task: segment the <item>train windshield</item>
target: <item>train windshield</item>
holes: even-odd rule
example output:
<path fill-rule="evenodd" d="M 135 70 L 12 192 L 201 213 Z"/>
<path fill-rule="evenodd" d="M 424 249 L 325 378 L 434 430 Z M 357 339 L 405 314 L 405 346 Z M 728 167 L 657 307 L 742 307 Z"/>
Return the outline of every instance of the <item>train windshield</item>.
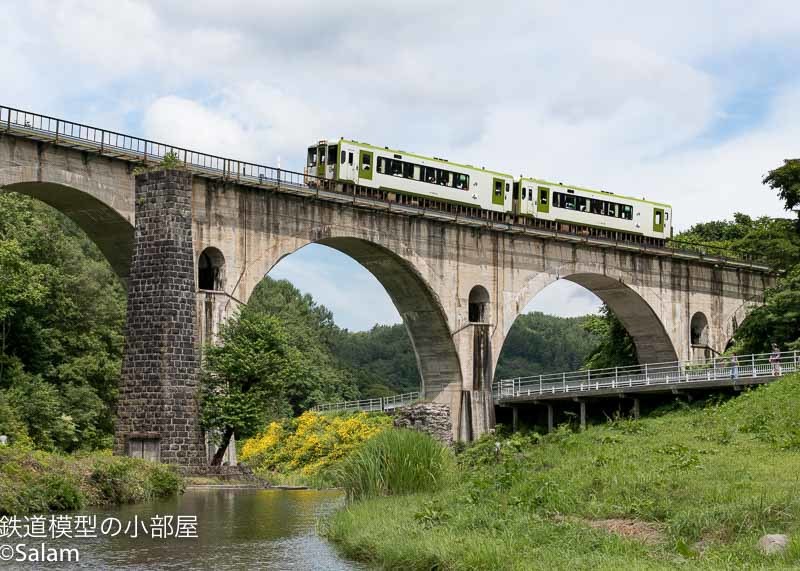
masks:
<path fill-rule="evenodd" d="M 327 162 L 330 166 L 331 165 L 336 163 L 337 151 L 337 145 L 329 145 L 328 148 L 328 158 Z"/>
<path fill-rule="evenodd" d="M 308 150 L 307 166 L 311 167 L 316 166 L 317 162 L 317 147 L 310 147 Z"/>

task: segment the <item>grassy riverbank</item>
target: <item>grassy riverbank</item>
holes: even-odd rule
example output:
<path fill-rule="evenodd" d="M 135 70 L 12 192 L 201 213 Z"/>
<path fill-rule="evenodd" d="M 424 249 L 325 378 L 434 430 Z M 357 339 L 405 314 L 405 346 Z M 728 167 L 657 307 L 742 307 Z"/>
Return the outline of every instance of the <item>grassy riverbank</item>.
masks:
<path fill-rule="evenodd" d="M 675 409 L 639 421 L 619 420 L 576 434 L 562 429 L 545 437 L 516 435 L 503 441 L 499 460 L 495 456 L 493 439 L 485 439 L 459 455 L 452 486 L 437 492 L 372 499 L 351 504 L 327 521 L 327 534 L 348 556 L 388 569 L 560 569 L 783 568 L 800 566 L 800 541 L 792 542 L 784 555 L 762 556 L 756 542 L 764 533 L 798 534 L 800 508 L 800 377 L 793 377 L 747 393 L 725 403 Z"/>
<path fill-rule="evenodd" d="M 183 489 L 183 481 L 174 470 L 167 466 L 131 458 L 114 457 L 106 453 L 61 455 L 15 447 L 0 447 L 0 515 L 21 515 L 37 512 L 78 509 L 89 506 L 140 502 L 177 493 Z"/>

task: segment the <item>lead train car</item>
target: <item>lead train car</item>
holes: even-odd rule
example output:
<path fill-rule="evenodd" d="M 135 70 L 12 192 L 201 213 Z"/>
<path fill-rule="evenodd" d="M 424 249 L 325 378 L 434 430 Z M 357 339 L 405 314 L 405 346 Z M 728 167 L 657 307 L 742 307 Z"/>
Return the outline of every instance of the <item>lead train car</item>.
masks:
<path fill-rule="evenodd" d="M 352 183 L 359 186 L 371 188 L 501 213 L 513 212 L 512 191 L 514 180 L 512 175 L 454 163 L 443 159 L 426 157 L 414 154 L 342 139 L 334 143 L 322 141 L 308 149 L 306 173 L 321 178 Z"/>
<path fill-rule="evenodd" d="M 381 190 L 388 192 L 517 216 L 538 225 L 565 231 L 589 232 L 618 239 L 619 234 L 645 237 L 660 242 L 672 235 L 672 213 L 669 205 L 598 191 L 523 177 L 515 182 L 512 175 L 395 150 L 344 139 L 331 143 L 323 141 L 308 148 L 306 173 L 315 177 Z M 313 184 L 315 179 L 309 176 L 306 183 Z"/>

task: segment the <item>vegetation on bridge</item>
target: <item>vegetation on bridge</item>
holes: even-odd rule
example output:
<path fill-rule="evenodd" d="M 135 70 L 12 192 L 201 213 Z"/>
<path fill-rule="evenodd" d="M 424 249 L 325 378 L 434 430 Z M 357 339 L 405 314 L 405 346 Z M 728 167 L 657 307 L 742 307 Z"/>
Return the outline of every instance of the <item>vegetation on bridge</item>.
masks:
<path fill-rule="evenodd" d="M 384 568 L 437 569 L 674 569 L 786 568 L 800 566 L 800 543 L 793 541 L 785 554 L 768 557 L 757 551 L 756 542 L 763 533 L 800 534 L 800 497 L 797 478 L 800 462 L 800 377 L 793 376 L 726 402 L 714 400 L 690 407 L 676 403 L 643 420 L 616 419 L 577 434 L 564 427 L 547 436 L 532 434 L 498 438 L 500 453 L 495 452 L 495 436 L 487 436 L 460 454 L 453 486 L 439 491 L 373 499 L 352 504 L 327 521 L 327 534 L 347 555 Z"/>

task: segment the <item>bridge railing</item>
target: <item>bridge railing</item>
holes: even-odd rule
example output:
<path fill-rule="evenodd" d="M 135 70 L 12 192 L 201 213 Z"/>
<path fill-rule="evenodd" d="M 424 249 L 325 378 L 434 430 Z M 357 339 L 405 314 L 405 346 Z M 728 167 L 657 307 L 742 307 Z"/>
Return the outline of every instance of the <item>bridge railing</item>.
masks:
<path fill-rule="evenodd" d="M 655 385 L 674 385 L 686 383 L 703 383 L 776 376 L 800 371 L 800 351 L 784 351 L 786 352 L 737 355 L 737 362 L 733 363 L 730 356 L 723 356 L 702 360 L 654 363 L 620 367 L 575 371 L 505 379 L 493 383 L 493 395 L 495 400 L 542 395 L 568 394 L 572 395 L 612 389 L 622 389 Z"/>
<path fill-rule="evenodd" d="M 359 411 L 368 412 L 376 412 L 394 409 L 395 408 L 408 405 L 420 400 L 421 396 L 419 392 L 410 392 L 402 394 L 379 398 L 368 399 L 321 404 L 315 406 L 311 410 L 317 412 L 355 412 Z"/>
<path fill-rule="evenodd" d="M 89 148 L 103 154 L 146 164 L 157 164 L 171 153 L 186 167 L 214 177 L 269 185 L 303 187 L 310 182 L 317 187 L 325 186 L 326 180 L 307 174 L 213 155 L 94 127 L 75 122 L 20 110 L 0 105 L 0 132 L 21 132 L 38 135 L 61 145 Z"/>
<path fill-rule="evenodd" d="M 0 105 L 0 132 L 12 133 L 65 146 L 78 148 L 146 165 L 158 164 L 171 152 L 184 167 L 207 177 L 235 181 L 243 184 L 319 194 L 320 190 L 335 190 L 330 180 L 312 175 L 213 155 L 52 117 Z M 752 267 L 757 265 L 762 269 L 770 269 L 767 261 L 752 252 L 740 252 L 711 245 L 669 240 L 664 246 L 634 244 L 638 248 L 655 253 L 689 254 L 716 262 L 743 262 Z M 505 229 L 552 236 L 554 232 L 536 227 L 504 222 L 498 225 Z M 622 247 L 630 246 L 629 242 L 593 236 L 593 243 Z M 486 220 L 458 213 L 452 219 L 469 223 L 490 224 Z M 555 236 L 571 236 L 578 241 L 586 238 L 578 233 L 555 232 Z"/>

